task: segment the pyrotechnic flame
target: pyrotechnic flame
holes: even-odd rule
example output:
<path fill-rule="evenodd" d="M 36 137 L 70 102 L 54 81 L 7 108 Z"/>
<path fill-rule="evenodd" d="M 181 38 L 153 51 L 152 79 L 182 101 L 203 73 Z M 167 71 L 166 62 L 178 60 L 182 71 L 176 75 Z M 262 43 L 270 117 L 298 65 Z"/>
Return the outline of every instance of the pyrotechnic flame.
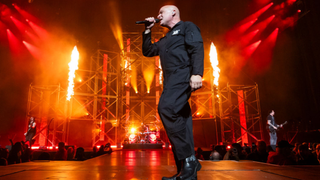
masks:
<path fill-rule="evenodd" d="M 69 84 L 68 89 L 67 100 L 70 101 L 72 95 L 74 95 L 74 90 L 73 92 L 74 84 L 75 72 L 78 68 L 79 53 L 76 46 L 75 46 L 72 52 L 71 59 L 70 63 L 68 64 L 69 66 L 69 79 L 68 77 Z"/>
<path fill-rule="evenodd" d="M 220 68 L 218 66 L 219 64 L 217 52 L 215 45 L 212 43 L 211 42 L 210 52 L 209 57 L 210 55 L 210 59 L 211 65 L 213 69 L 213 74 L 214 80 L 213 79 L 214 86 L 215 84 L 218 88 L 219 84 L 220 70 Z"/>

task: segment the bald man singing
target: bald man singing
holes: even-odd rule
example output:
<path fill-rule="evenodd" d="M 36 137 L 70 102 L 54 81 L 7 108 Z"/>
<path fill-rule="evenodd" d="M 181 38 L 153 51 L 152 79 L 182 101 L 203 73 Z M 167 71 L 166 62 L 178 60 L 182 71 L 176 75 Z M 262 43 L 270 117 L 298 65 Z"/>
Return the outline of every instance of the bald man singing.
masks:
<path fill-rule="evenodd" d="M 151 30 L 155 23 L 154 17 L 145 18 L 150 23 L 146 23 L 143 35 L 143 48 L 142 46 L 143 55 L 149 57 L 160 55 L 162 69 L 164 78 L 163 85 L 163 90 L 158 107 L 158 112 L 166 131 L 172 146 L 172 149 L 177 167 L 177 174 L 171 177 L 163 177 L 162 180 L 174 180 L 178 179 L 187 180 L 192 180 L 197 179 L 197 171 L 201 170 L 201 165 L 194 155 L 194 145 L 192 129 L 192 118 L 190 106 L 188 102 L 191 92 L 201 88 L 204 65 L 204 54 L 203 41 L 199 29 L 194 23 L 181 21 L 179 9 L 175 6 L 171 5 L 166 5 L 161 8 L 157 17 L 160 21 L 160 25 L 169 29 L 169 32 L 157 42 L 151 43 Z"/>

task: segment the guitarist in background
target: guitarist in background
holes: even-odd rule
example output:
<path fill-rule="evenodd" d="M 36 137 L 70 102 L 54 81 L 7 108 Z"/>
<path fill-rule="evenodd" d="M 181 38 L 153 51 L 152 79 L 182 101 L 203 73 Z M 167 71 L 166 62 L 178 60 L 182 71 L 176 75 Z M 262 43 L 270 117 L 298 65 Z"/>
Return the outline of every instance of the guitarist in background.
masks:
<path fill-rule="evenodd" d="M 267 123 L 269 126 L 270 143 L 270 144 L 274 151 L 275 149 L 276 151 L 277 136 L 277 132 L 276 132 L 279 127 L 281 128 L 282 127 L 282 123 L 281 125 L 276 124 L 274 116 L 275 113 L 274 110 L 271 110 L 269 113 L 268 117 L 267 118 Z"/>
<path fill-rule="evenodd" d="M 28 125 L 28 131 L 24 134 L 26 137 L 26 141 L 27 143 L 29 140 L 30 149 L 33 143 L 34 142 L 32 138 L 35 136 L 36 132 L 36 124 L 35 119 L 34 117 L 30 117 Z"/>

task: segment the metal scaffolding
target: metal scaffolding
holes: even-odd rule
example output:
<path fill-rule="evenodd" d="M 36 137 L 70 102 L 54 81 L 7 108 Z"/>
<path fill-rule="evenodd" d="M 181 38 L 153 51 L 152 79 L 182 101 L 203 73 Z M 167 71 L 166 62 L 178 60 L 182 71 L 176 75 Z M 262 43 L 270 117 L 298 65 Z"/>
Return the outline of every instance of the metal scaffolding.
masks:
<path fill-rule="evenodd" d="M 217 111 L 219 101 L 218 100 L 218 95 L 217 88 L 213 83 L 212 68 L 206 68 L 204 69 L 203 80 L 203 86 L 198 90 L 192 93 L 189 102 L 193 113 L 192 114 L 193 120 L 210 120 L 214 121 L 215 127 L 216 143 L 220 142 L 219 141 L 218 132 L 218 127 L 217 120 L 219 120 L 219 111 Z"/>
<path fill-rule="evenodd" d="M 27 125 L 30 117 L 35 117 L 38 125 L 37 135 L 33 138 L 36 139 L 36 143 L 41 146 L 52 146 L 56 145 L 59 141 L 65 141 L 66 123 L 65 118 L 66 120 L 66 113 L 63 108 L 59 107 L 64 107 L 65 99 L 60 98 L 63 96 L 66 97 L 64 91 L 60 85 L 38 86 L 30 84 L 29 89 L 26 116 Z"/>
<path fill-rule="evenodd" d="M 157 107 L 160 96 L 162 90 L 162 86 L 159 80 L 161 76 L 160 62 L 159 57 L 148 58 L 142 55 L 142 36 L 140 32 L 123 32 L 123 40 L 125 47 L 124 55 L 122 58 L 122 67 L 121 71 L 122 77 L 121 88 L 121 112 L 121 127 L 126 131 L 122 135 L 121 140 L 125 139 L 130 127 L 138 127 L 145 123 L 153 128 L 163 128 L 157 113 Z M 156 41 L 163 37 L 163 33 L 159 32 L 160 33 L 155 32 L 153 35 L 153 41 Z M 152 74 L 145 74 L 144 70 L 151 70 Z M 153 82 L 147 85 L 146 76 L 150 75 L 148 82 Z"/>
<path fill-rule="evenodd" d="M 69 134 L 73 129 L 74 122 L 85 123 L 85 128 L 89 131 L 91 138 L 90 145 L 104 144 L 108 142 L 119 145 L 125 139 L 131 126 L 138 127 L 143 123 L 158 129 L 164 129 L 157 112 L 157 108 L 162 90 L 162 72 L 159 57 L 147 58 L 142 55 L 142 36 L 140 32 L 122 33 L 124 48 L 121 53 L 99 50 L 94 53 L 85 66 L 89 68 L 76 70 L 74 93 L 70 101 L 66 101 L 66 91 L 60 85 L 52 86 L 38 86 L 30 85 L 26 120 L 33 116 L 40 120 L 38 129 L 39 145 L 50 145 L 54 146 L 61 141 L 71 144 Z M 214 125 L 216 142 L 241 142 L 246 135 L 255 140 L 262 139 L 262 125 L 258 85 L 228 85 L 223 88 L 218 87 L 213 84 L 213 71 L 210 66 L 204 70 L 203 87 L 192 93 L 189 101 L 192 111 L 193 120 L 207 120 Z M 163 37 L 163 32 L 153 33 L 153 43 Z M 145 70 L 151 70 L 150 78 L 146 80 Z M 166 135 L 162 134 L 162 140 L 168 142 Z M 221 132 L 221 141 L 217 134 Z M 220 120 L 220 129 L 218 124 Z"/>
<path fill-rule="evenodd" d="M 259 95 L 258 84 L 245 86 L 246 85 L 233 85 L 227 84 L 227 86 L 219 90 L 219 106 L 220 116 L 221 136 L 222 142 L 232 142 L 230 143 L 241 142 L 245 134 L 249 137 L 249 142 L 255 140 L 263 139 L 262 124 L 260 102 Z M 244 104 L 244 110 L 243 114 L 241 114 L 241 104 Z M 241 116 L 245 117 L 244 121 L 241 122 Z M 243 96 L 241 94 L 242 92 Z"/>
<path fill-rule="evenodd" d="M 86 117 L 82 117 L 81 120 L 87 120 L 92 121 L 93 125 L 92 138 L 92 145 L 94 146 L 100 142 L 104 143 L 106 141 L 112 144 L 118 144 L 118 139 L 119 111 L 119 102 L 118 100 L 120 92 L 119 81 L 121 78 L 119 61 L 120 62 L 120 53 L 103 50 L 97 50 L 91 57 L 90 66 L 90 70 L 85 70 L 79 69 L 76 74 L 84 79 L 79 84 L 75 86 L 73 100 L 77 101 L 81 105 L 78 109 L 86 110 Z M 78 117 L 71 117 L 70 120 L 79 119 Z"/>
<path fill-rule="evenodd" d="M 105 144 L 105 141 L 116 144 L 118 139 L 119 111 L 119 81 L 121 76 L 120 69 L 120 54 L 103 50 L 97 50 L 91 58 L 89 65 L 90 69 L 80 69 L 76 71 L 76 76 L 75 80 L 74 93 L 70 101 L 65 100 L 67 92 L 60 86 L 36 86 L 30 85 L 29 92 L 27 110 L 27 121 L 32 115 L 40 119 L 38 133 L 40 146 L 54 146 L 61 141 L 67 144 L 72 144 L 70 130 L 74 130 L 73 124 L 81 124 L 81 122 L 86 122 L 82 127 L 87 126 L 87 136 L 92 136 L 91 145 L 95 145 L 100 142 Z M 77 120 L 79 123 L 71 123 Z M 83 130 L 79 129 L 80 133 Z M 53 120 L 53 123 L 49 123 Z"/>

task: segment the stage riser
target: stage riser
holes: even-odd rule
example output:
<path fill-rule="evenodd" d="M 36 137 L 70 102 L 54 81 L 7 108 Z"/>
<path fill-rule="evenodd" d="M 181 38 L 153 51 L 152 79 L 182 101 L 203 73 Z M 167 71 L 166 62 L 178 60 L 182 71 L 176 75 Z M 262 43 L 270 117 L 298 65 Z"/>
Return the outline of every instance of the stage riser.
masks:
<path fill-rule="evenodd" d="M 123 149 L 162 149 L 162 144 L 123 144 Z"/>

